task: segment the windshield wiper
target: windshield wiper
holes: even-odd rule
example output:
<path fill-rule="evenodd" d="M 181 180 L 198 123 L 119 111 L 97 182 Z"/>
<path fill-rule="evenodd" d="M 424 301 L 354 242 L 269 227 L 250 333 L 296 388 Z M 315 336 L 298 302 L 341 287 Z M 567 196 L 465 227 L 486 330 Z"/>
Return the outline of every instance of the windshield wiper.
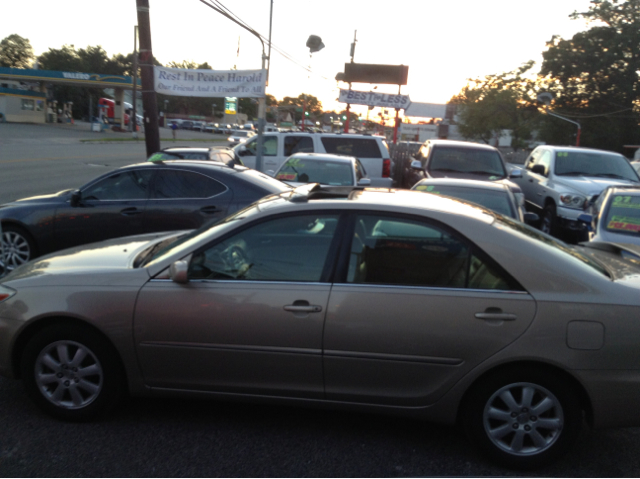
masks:
<path fill-rule="evenodd" d="M 446 168 L 432 168 L 428 171 L 433 171 L 450 172 L 461 173 L 461 171 L 456 169 Z"/>
<path fill-rule="evenodd" d="M 619 179 L 630 180 L 630 179 L 624 176 L 619 175 L 611 173 L 597 173 L 599 174 L 595 174 L 592 176 L 601 177 L 617 178 Z"/>
<path fill-rule="evenodd" d="M 464 173 L 483 175 L 498 176 L 502 177 L 506 176 L 502 173 L 488 172 L 489 171 L 479 170 L 474 170 L 472 171 L 467 171 Z"/>

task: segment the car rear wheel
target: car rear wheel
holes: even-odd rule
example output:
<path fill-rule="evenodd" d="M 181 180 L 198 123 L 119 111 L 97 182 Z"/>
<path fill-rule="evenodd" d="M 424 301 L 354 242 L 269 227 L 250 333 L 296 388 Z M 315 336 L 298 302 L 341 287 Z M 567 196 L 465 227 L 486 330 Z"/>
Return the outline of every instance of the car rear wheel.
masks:
<path fill-rule="evenodd" d="M 556 207 L 552 204 L 548 204 L 545 208 L 542 215 L 541 222 L 541 231 L 547 234 L 552 235 L 556 235 L 556 226 L 557 222 L 556 215 Z"/>
<path fill-rule="evenodd" d="M 577 396 L 566 382 L 550 374 L 530 369 L 520 369 L 501 373 L 488 378 L 472 391 L 466 402 L 463 419 L 465 428 L 471 440 L 493 460 L 507 467 L 518 469 L 529 469 L 547 464 L 566 452 L 576 440 L 582 425 L 582 408 Z"/>
<path fill-rule="evenodd" d="M 47 413 L 60 419 L 75 421 L 84 421 L 92 419 L 116 405 L 123 392 L 123 376 L 115 355 L 105 340 L 95 332 L 87 328 L 60 324 L 48 327 L 36 334 L 27 344 L 22 357 L 21 371 L 27 393 L 36 404 Z"/>
<path fill-rule="evenodd" d="M 35 245 L 29 234 L 24 231 L 23 229 L 13 225 L 2 225 L 2 242 L 3 250 L 0 250 L 0 269 L 10 271 L 27 262 L 35 257 Z"/>

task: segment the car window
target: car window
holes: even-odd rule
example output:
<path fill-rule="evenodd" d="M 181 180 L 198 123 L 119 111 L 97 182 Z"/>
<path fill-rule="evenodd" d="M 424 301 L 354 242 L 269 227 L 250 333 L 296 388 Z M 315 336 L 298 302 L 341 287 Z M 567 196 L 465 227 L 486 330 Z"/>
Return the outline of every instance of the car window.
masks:
<path fill-rule="evenodd" d="M 449 185 L 439 185 L 417 184 L 413 189 L 434 194 L 444 195 L 476 203 L 486 208 L 507 216 L 516 217 L 516 212 L 513 207 L 508 192 L 502 189 L 498 190 L 493 190 L 482 188 L 477 188 Z"/>
<path fill-rule="evenodd" d="M 626 158 L 621 155 L 603 152 L 565 151 L 557 151 L 556 155 L 554 172 L 556 175 L 575 176 L 591 176 L 609 178 L 625 179 L 637 182 L 640 181 L 637 174 Z"/>
<path fill-rule="evenodd" d="M 208 198 L 221 193 L 227 188 L 221 183 L 209 177 L 199 173 L 187 171 L 164 169 L 159 170 L 154 180 L 152 191 L 152 198 L 157 199 L 201 198 Z"/>
<path fill-rule="evenodd" d="M 531 153 L 530 157 L 526 163 L 526 164 L 525 168 L 530 171 L 533 167 L 538 161 L 543 150 L 537 149 Z"/>
<path fill-rule="evenodd" d="M 330 246 L 335 234 L 338 221 L 338 215 L 313 214 L 281 217 L 263 222 L 249 228 L 194 255 L 189 267 L 189 279 L 271 281 L 321 282 Z"/>
<path fill-rule="evenodd" d="M 636 195 L 630 195 L 622 193 L 612 195 L 607 212 L 602 224 L 608 231 L 625 234 L 638 237 L 640 234 L 640 196 Z"/>
<path fill-rule="evenodd" d="M 483 174 L 501 177 L 505 177 L 506 173 L 499 152 L 492 150 L 478 149 L 462 147 L 449 147 L 440 146 L 435 147 L 431 155 L 430 163 L 428 167 L 429 171 L 454 171 L 462 173 Z"/>
<path fill-rule="evenodd" d="M 326 153 L 346 155 L 347 156 L 354 156 L 360 158 L 382 158 L 382 153 L 375 138 L 359 138 L 337 137 L 321 137 L 321 141 L 325 149 Z"/>
<path fill-rule="evenodd" d="M 537 164 L 544 166 L 544 171 L 543 176 L 548 177 L 551 163 L 552 155 L 551 151 L 547 151 L 549 150 L 543 152 L 538 161 Z"/>
<path fill-rule="evenodd" d="M 274 136 L 263 136 L 263 156 L 276 156 L 277 154 L 278 139 Z M 252 136 L 245 144 L 246 149 L 249 151 L 252 156 L 255 156 L 257 151 L 257 136 Z"/>
<path fill-rule="evenodd" d="M 307 158 L 292 157 L 288 159 L 278 172 L 276 178 L 282 181 L 289 181 L 305 183 L 318 183 L 336 186 L 346 186 L 354 184 L 354 175 L 352 165 L 349 163 L 315 159 L 311 160 Z"/>
<path fill-rule="evenodd" d="M 289 135 L 284 137 L 284 146 L 285 156 L 290 156 L 296 153 L 307 152 L 314 152 L 313 141 L 311 137 L 307 136 L 293 136 Z"/>
<path fill-rule="evenodd" d="M 366 171 L 359 159 L 356 159 L 355 164 L 356 177 L 356 181 L 358 181 L 364 177 L 366 177 Z"/>
<path fill-rule="evenodd" d="M 374 215 L 357 215 L 347 275 L 347 283 L 415 286 L 504 290 L 521 289 L 511 278 L 498 267 L 479 253 L 465 240 L 439 226 L 415 220 Z"/>
<path fill-rule="evenodd" d="M 131 170 L 124 172 L 118 172 L 91 185 L 82 191 L 82 198 L 85 200 L 142 200 L 148 198 L 150 178 L 153 174 L 153 170 L 149 168 L 138 170 Z"/>
<path fill-rule="evenodd" d="M 209 152 L 204 152 L 182 151 L 177 150 L 175 151 L 171 151 L 161 152 L 155 153 L 152 157 L 154 161 L 171 160 L 180 159 L 209 160 Z"/>

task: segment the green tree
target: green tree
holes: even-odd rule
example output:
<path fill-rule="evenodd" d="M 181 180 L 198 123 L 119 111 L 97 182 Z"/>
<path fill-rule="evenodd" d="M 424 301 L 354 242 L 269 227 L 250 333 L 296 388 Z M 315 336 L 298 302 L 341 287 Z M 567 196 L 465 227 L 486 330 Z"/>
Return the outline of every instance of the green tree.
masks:
<path fill-rule="evenodd" d="M 33 49 L 28 39 L 26 39 L 16 34 L 12 34 L 0 41 L 0 67 L 21 68 L 29 68 L 34 58 Z"/>
<path fill-rule="evenodd" d="M 464 138 L 489 143 L 497 139 L 503 130 L 510 130 L 512 138 L 511 147 L 515 150 L 526 146 L 527 140 L 531 139 L 533 129 L 539 124 L 540 116 L 538 111 L 536 98 L 537 94 L 543 86 L 535 75 L 530 72 L 535 62 L 529 61 L 516 70 L 495 75 L 489 75 L 481 79 L 470 80 L 460 93 L 452 98 L 451 103 L 458 105 L 458 116 L 457 127 Z"/>
<path fill-rule="evenodd" d="M 574 12 L 570 17 L 574 19 L 585 19 L 594 25 L 590 29 L 576 34 L 569 40 L 555 36 L 548 42 L 540 74 L 547 77 L 550 91 L 556 95 L 552 105 L 553 111 L 580 122 L 582 127 L 582 145 L 621 151 L 624 144 L 638 144 L 640 140 L 638 125 L 640 121 L 638 98 L 640 87 L 638 72 L 640 68 L 640 0 L 592 0 L 588 12 Z M 548 119 L 542 132 L 543 140 L 556 143 L 573 143 L 576 131 L 576 126 L 558 119 Z"/>
<path fill-rule="evenodd" d="M 318 98 L 312 95 L 306 94 L 301 94 L 297 97 L 285 97 L 277 104 L 281 108 L 289 108 L 296 123 L 302 120 L 302 112 L 297 110 L 300 108 L 305 108 L 305 112 L 309 113 L 308 117 L 314 121 L 316 121 L 323 113 L 322 105 Z"/>

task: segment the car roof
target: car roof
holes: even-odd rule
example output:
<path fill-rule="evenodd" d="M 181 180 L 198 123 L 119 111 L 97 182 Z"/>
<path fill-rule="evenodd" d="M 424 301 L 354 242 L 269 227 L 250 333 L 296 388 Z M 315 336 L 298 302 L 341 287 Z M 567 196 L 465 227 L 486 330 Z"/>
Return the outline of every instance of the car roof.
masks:
<path fill-rule="evenodd" d="M 484 181 L 467 179 L 447 178 L 425 178 L 416 183 L 413 188 L 418 185 L 438 185 L 457 186 L 481 189 L 510 191 L 510 190 L 507 184 L 489 181 Z"/>
<path fill-rule="evenodd" d="M 635 196 L 640 195 L 640 185 L 613 185 L 608 187 L 609 190 L 614 193 L 619 192 L 623 192 L 628 195 Z"/>
<path fill-rule="evenodd" d="M 574 146 L 564 146 L 546 145 L 542 145 L 536 148 L 543 148 L 555 151 L 567 152 L 600 153 L 610 154 L 620 156 L 624 156 L 619 153 L 614 151 L 605 150 L 593 148 L 589 148 Z"/>
<path fill-rule="evenodd" d="M 414 212 L 420 214 L 420 210 L 426 210 L 464 216 L 477 219 L 489 224 L 494 221 L 494 213 L 478 205 L 463 202 L 444 196 L 418 191 L 388 188 L 373 188 L 357 186 L 345 186 L 339 187 L 325 186 L 314 182 L 297 187 L 289 192 L 261 199 L 257 203 L 269 203 L 269 208 L 289 210 L 295 207 L 290 203 L 300 203 L 313 204 L 320 208 L 356 209 L 361 208 L 383 211 L 382 210 L 410 213 Z"/>
<path fill-rule="evenodd" d="M 435 146 L 447 148 L 446 147 L 477 149 L 481 149 L 491 151 L 499 151 L 498 149 L 490 145 L 472 142 L 459 141 L 455 140 L 438 139 L 434 139 L 430 140 L 427 140 L 427 142 Z"/>
<path fill-rule="evenodd" d="M 292 154 L 288 159 L 293 157 L 308 160 L 328 160 L 337 162 L 352 163 L 356 160 L 356 157 L 347 155 L 343 155 L 324 153 L 310 153 L 302 152 Z"/>
<path fill-rule="evenodd" d="M 184 146 L 186 147 L 172 147 L 164 148 L 160 151 L 162 152 L 166 152 L 170 153 L 173 152 L 177 153 L 182 152 L 194 152 L 203 153 L 211 151 L 212 147 L 190 147 Z"/>

